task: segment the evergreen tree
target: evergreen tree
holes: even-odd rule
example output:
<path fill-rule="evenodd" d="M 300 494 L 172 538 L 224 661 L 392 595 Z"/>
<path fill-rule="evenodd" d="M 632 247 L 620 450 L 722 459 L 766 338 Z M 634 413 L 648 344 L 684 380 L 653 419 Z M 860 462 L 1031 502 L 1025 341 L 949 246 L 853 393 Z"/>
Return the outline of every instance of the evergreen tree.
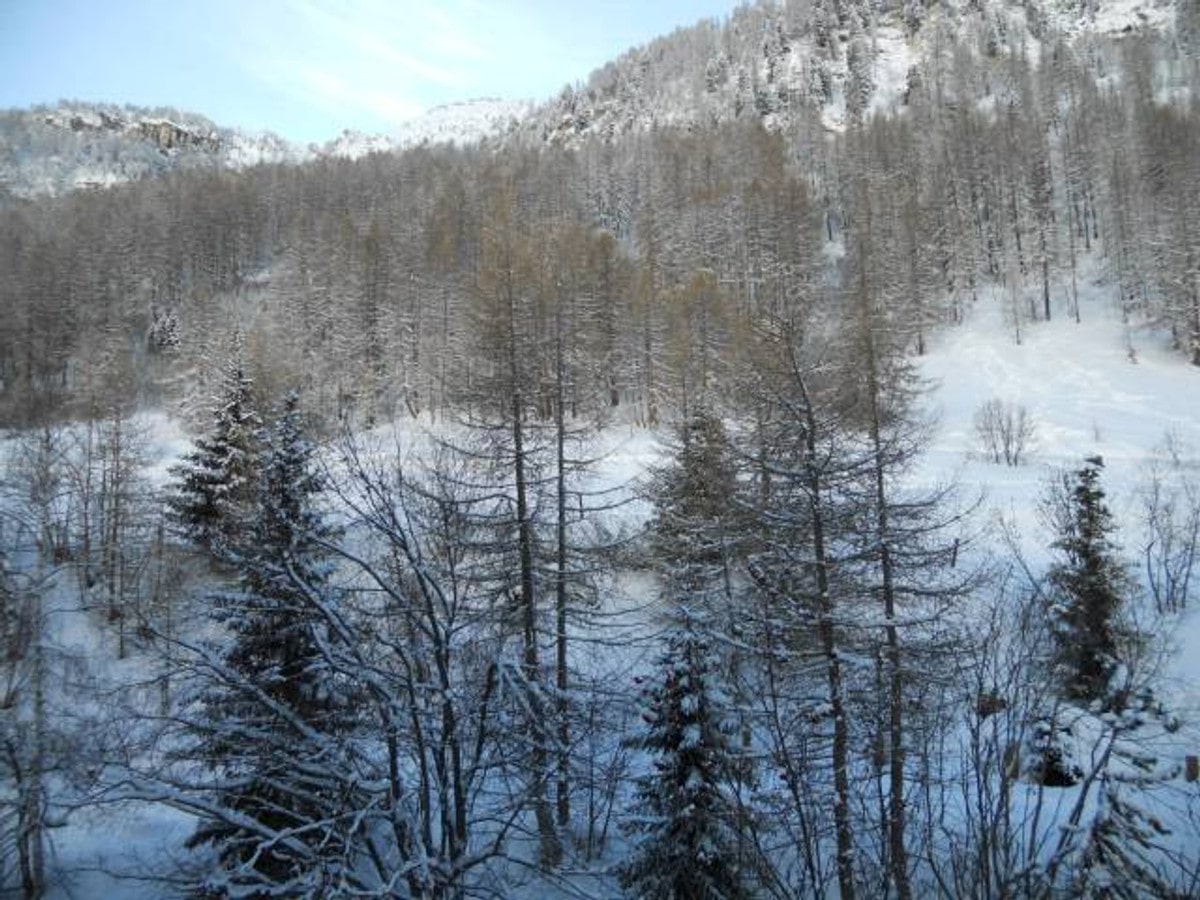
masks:
<path fill-rule="evenodd" d="M 747 651 L 745 580 L 738 575 L 736 565 L 744 560 L 748 523 L 738 499 L 739 482 L 734 448 L 722 419 L 712 409 L 700 404 L 675 428 L 671 461 L 653 471 L 649 494 L 656 510 L 651 525 L 651 546 L 660 564 L 667 600 L 685 596 L 700 621 L 693 626 L 701 629 L 714 646 L 709 663 L 719 667 L 734 707 L 727 726 L 740 733 L 741 749 L 748 749 L 752 741 L 751 694 L 758 686 L 758 675 Z M 739 785 L 753 780 L 754 767 L 743 756 L 735 773 Z"/>
<path fill-rule="evenodd" d="M 730 522 L 737 483 L 732 447 L 721 419 L 710 410 L 699 408 L 677 427 L 671 462 L 654 473 L 649 493 L 657 511 L 653 523 L 652 545 L 656 555 L 669 565 L 674 587 L 690 591 L 711 587 L 714 581 L 724 581 L 729 561 Z"/>
<path fill-rule="evenodd" d="M 1072 896 L 1095 898 L 1187 897 L 1172 860 L 1170 803 L 1162 800 L 1175 773 L 1163 762 L 1162 741 L 1180 726 L 1157 695 L 1152 632 L 1135 631 L 1124 619 L 1129 607 L 1133 621 L 1146 600 L 1120 560 L 1113 536 L 1116 527 L 1099 483 L 1103 462 L 1099 456 L 1086 459 L 1083 468 L 1065 476 L 1048 504 L 1048 515 L 1059 536 L 1052 546 L 1064 557 L 1048 574 L 1051 591 L 1050 623 L 1064 698 L 1071 702 L 1056 709 L 1049 726 L 1038 729 L 1048 747 L 1041 773 L 1045 784 L 1080 785 L 1081 795 L 1063 826 L 1045 871 L 1048 883 L 1068 887 Z"/>
<path fill-rule="evenodd" d="M 1166 839 L 1171 834 L 1144 794 L 1145 786 L 1137 784 L 1127 785 L 1105 773 L 1098 803 L 1098 811 L 1087 833 L 1087 840 L 1078 862 L 1071 890 L 1073 895 L 1090 900 L 1146 900 L 1161 898 L 1182 898 L 1186 895 L 1181 887 L 1172 884 L 1170 866 L 1165 862 L 1170 852 Z"/>
<path fill-rule="evenodd" d="M 314 504 L 323 484 L 311 467 L 312 446 L 303 436 L 295 395 L 291 395 L 264 441 L 257 506 L 244 538 L 227 552 L 239 569 L 241 590 L 218 598 L 216 615 L 230 633 L 230 643 L 213 670 L 203 701 L 204 714 L 198 724 L 198 755 L 218 771 L 220 785 L 211 816 L 203 821 L 188 846 L 215 846 L 221 871 L 204 886 L 202 896 L 274 896 L 281 890 L 314 895 L 330 890 L 329 861 L 340 857 L 344 840 L 340 820 L 345 800 L 336 781 L 342 754 L 337 739 L 349 726 L 349 699 L 326 664 L 329 637 L 324 631 L 322 605 L 334 602 L 324 543 L 331 536 Z"/>
<path fill-rule="evenodd" d="M 1064 821 L 1058 823 L 1056 842 L 1047 858 L 1044 882 L 1068 896 L 1101 900 L 1141 900 L 1195 896 L 1195 863 L 1182 863 L 1177 849 L 1194 830 L 1194 824 L 1177 815 L 1172 798 L 1179 770 L 1162 743 L 1178 730 L 1180 722 L 1155 695 L 1152 672 L 1140 671 L 1135 663 L 1129 680 L 1140 683 L 1123 697 L 1120 711 L 1086 712 L 1065 707 L 1060 713 L 1067 745 L 1073 748 L 1073 778 L 1058 785 L 1078 784 L 1078 795 Z"/>
<path fill-rule="evenodd" d="M 195 449 L 170 471 L 177 481 L 167 502 L 178 533 L 191 542 L 220 556 L 240 532 L 247 510 L 252 506 L 256 482 L 254 470 L 257 442 L 261 424 L 253 404 L 252 385 L 238 357 L 227 365 L 222 377 L 222 391 L 213 416 L 213 427 L 210 435 L 197 440 Z"/>
<path fill-rule="evenodd" d="M 1098 700 L 1106 707 L 1116 704 L 1109 683 L 1120 662 L 1118 618 L 1129 577 L 1118 558 L 1113 536 L 1115 526 L 1099 481 L 1104 461 L 1098 456 L 1086 459 L 1083 468 L 1064 477 L 1062 485 L 1047 505 L 1047 515 L 1058 536 L 1051 546 L 1063 557 L 1049 571 L 1051 627 L 1057 649 L 1056 660 L 1068 698 L 1089 702 Z"/>
<path fill-rule="evenodd" d="M 646 732 L 633 742 L 656 757 L 652 771 L 638 780 L 636 815 L 626 827 L 637 843 L 632 857 L 620 870 L 621 883 L 637 897 L 672 900 L 731 900 L 752 895 L 738 853 L 737 833 L 739 813 L 731 787 L 735 779 L 735 766 L 723 728 L 720 696 L 716 687 L 710 650 L 691 613 L 681 607 L 677 625 L 660 660 L 660 681 L 647 691 Z"/>

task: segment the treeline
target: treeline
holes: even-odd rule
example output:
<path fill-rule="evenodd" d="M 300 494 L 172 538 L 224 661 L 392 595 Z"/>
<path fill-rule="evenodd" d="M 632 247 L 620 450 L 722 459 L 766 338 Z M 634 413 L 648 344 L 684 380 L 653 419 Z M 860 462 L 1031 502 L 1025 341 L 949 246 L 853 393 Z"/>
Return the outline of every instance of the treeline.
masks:
<path fill-rule="evenodd" d="M 1017 341 L 1028 323 L 1054 315 L 1081 316 L 1077 287 L 1084 265 L 1097 260 L 1124 317 L 1167 328 L 1180 352 L 1200 363 L 1196 92 L 1171 87 L 1195 83 L 1195 59 L 1164 37 L 1069 43 L 1046 38 L 1037 55 L 1003 45 L 990 56 L 951 42 L 936 46 L 910 73 L 906 104 L 895 114 L 871 116 L 840 134 L 824 130 L 817 103 L 801 104 L 766 130 L 757 112 L 719 126 L 636 131 L 617 141 L 589 140 L 570 150 L 540 146 L 461 150 L 439 148 L 230 173 L 189 173 L 12 208 L 0 215 L 0 304 L 0 405 L 9 424 L 73 415 L 104 397 L 145 404 L 205 399 L 218 349 L 236 329 L 245 336 L 249 369 L 266 389 L 297 387 L 322 419 L 366 421 L 459 408 L 474 392 L 495 306 L 509 292 L 530 343 L 522 356 L 544 381 L 555 317 L 563 316 L 572 412 L 613 410 L 647 423 L 686 406 L 693 391 L 722 387 L 724 366 L 743 348 L 756 316 L 803 302 L 839 308 L 853 259 L 864 258 L 868 285 L 917 353 L 930 330 L 958 318 L 983 284 L 1003 284 Z"/>

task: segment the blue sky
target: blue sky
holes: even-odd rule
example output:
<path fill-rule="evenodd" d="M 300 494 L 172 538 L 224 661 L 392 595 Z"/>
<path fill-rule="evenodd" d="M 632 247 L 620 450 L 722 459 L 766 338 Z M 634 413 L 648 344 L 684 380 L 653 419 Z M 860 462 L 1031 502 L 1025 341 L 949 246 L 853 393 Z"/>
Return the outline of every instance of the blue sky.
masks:
<path fill-rule="evenodd" d="M 0 0 L 0 109 L 71 99 L 172 107 L 204 114 L 221 125 L 276 132 L 297 141 L 324 141 L 346 128 L 380 133 L 436 104 L 479 97 L 545 99 L 626 49 L 706 17 L 725 17 L 737 4 L 736 0 L 523 0 L 428 0 Z"/>

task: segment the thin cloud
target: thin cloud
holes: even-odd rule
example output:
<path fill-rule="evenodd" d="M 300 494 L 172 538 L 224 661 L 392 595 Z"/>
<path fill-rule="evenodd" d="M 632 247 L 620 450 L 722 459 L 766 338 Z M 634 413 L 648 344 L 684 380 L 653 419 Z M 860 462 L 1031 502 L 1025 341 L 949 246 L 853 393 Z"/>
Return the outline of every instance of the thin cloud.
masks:
<path fill-rule="evenodd" d="M 410 50 L 399 49 L 414 40 L 412 29 L 402 30 L 393 15 L 385 14 L 376 4 L 344 5 L 338 7 L 341 12 L 326 9 L 316 0 L 292 0 L 292 8 L 310 24 L 312 31 L 326 41 L 335 38 L 340 45 L 342 54 L 350 54 L 359 70 L 370 68 L 382 73 L 391 68 L 446 88 L 460 88 L 466 84 L 461 72 L 455 68 L 437 64 Z"/>
<path fill-rule="evenodd" d="M 437 57 L 448 58 L 472 64 L 491 62 L 498 58 L 495 48 L 487 46 L 470 33 L 470 29 L 465 23 L 472 21 L 457 9 L 457 16 L 437 7 L 429 6 L 422 9 L 420 14 L 423 28 L 423 43 Z M 478 28 L 485 20 L 475 18 L 474 23 Z"/>
<path fill-rule="evenodd" d="M 389 130 L 438 104 L 480 96 L 531 96 L 537 94 L 536 78 L 561 42 L 549 40 L 544 28 L 521 4 L 498 6 L 473 0 L 445 0 L 437 4 L 399 0 L 275 0 L 251 6 L 242 13 L 241 28 L 224 33 L 224 53 L 232 65 L 293 107 L 311 109 L 313 119 L 334 119 L 360 130 Z M 513 47 L 521 47 L 520 64 L 512 63 Z"/>
<path fill-rule="evenodd" d="M 430 105 L 430 96 L 469 93 L 471 84 L 468 70 L 456 62 L 470 49 L 465 45 L 459 54 L 445 53 L 438 44 L 454 30 L 444 22 L 432 29 L 420 27 L 419 20 L 399 18 L 384 6 L 369 3 L 345 4 L 338 12 L 312 0 L 288 0 L 285 14 L 255 21 L 256 28 L 241 30 L 230 56 L 237 68 L 289 101 L 334 115 L 346 122 L 371 118 L 357 127 L 384 130 L 421 115 Z M 420 53 L 412 47 L 421 35 Z M 433 31 L 435 42 L 422 39 Z"/>
<path fill-rule="evenodd" d="M 260 61 L 251 65 L 252 74 L 286 95 L 332 113 L 339 113 L 344 116 L 349 112 L 363 113 L 380 121 L 394 126 L 418 116 L 426 109 L 418 99 L 403 92 L 376 88 L 364 88 L 359 81 L 322 66 L 277 60 L 272 62 Z"/>

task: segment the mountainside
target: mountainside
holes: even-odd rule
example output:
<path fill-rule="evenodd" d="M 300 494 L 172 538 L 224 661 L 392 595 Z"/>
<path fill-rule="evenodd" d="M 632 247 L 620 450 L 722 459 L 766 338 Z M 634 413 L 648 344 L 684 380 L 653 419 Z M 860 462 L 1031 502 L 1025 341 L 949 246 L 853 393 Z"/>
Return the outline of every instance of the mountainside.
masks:
<path fill-rule="evenodd" d="M 403 123 L 391 138 L 393 147 L 401 149 L 420 145 L 450 143 L 463 146 L 512 130 L 527 116 L 533 107 L 532 102 L 490 98 L 484 98 L 439 106 L 429 110 L 425 115 Z"/>
<path fill-rule="evenodd" d="M 901 4 L 876 0 L 817 0 L 741 6 L 723 23 L 707 20 L 633 49 L 541 104 L 495 98 L 470 100 L 437 107 L 386 135 L 347 131 L 323 145 L 291 143 L 271 133 L 252 134 L 219 126 L 198 114 L 66 101 L 57 106 L 0 112 L 0 201 L 102 187 L 183 169 L 240 169 L 260 163 L 300 163 L 326 158 L 353 158 L 433 144 L 473 145 L 488 139 L 502 143 L 572 145 L 589 138 L 609 139 L 662 127 L 702 128 L 752 118 L 777 131 L 817 125 L 836 132 L 866 116 L 905 108 L 914 89 L 936 83 L 943 102 L 987 103 L 1005 88 L 1005 56 L 1025 53 L 1035 60 L 1065 44 L 1089 59 L 1098 80 L 1105 79 L 1105 39 L 1164 34 L 1195 56 L 1198 5 L 1187 0 L 914 0 Z M 1179 89 L 1180 78 L 1169 71 L 1159 73 L 1164 92 Z M 956 77 L 968 58 L 977 68 L 966 80 Z"/>
<path fill-rule="evenodd" d="M 570 144 L 589 136 L 611 137 L 661 127 L 701 128 L 753 116 L 770 128 L 784 130 L 806 120 L 817 119 L 826 129 L 840 130 L 865 116 L 904 108 L 914 87 L 936 80 L 947 92 L 945 102 L 967 99 L 983 103 L 1002 87 L 1006 55 L 1016 53 L 1039 59 L 1044 49 L 1054 53 L 1059 42 L 1078 45 L 1081 53 L 1094 53 L 1092 43 L 1114 37 L 1179 34 L 1183 40 L 1195 41 L 1197 4 L 1172 0 L 944 0 L 895 3 L 880 0 L 816 0 L 804 2 L 748 4 L 737 9 L 726 23 L 705 21 L 634 49 L 593 73 L 581 86 L 571 86 L 527 117 L 517 132 L 527 141 Z M 966 82 L 942 82 L 951 66 L 961 67 L 967 58 L 978 68 Z M 1098 78 L 1103 76 L 1103 57 L 1094 58 Z"/>
<path fill-rule="evenodd" d="M 393 135 L 370 135 L 348 130 L 324 145 L 292 143 L 270 132 L 253 134 L 217 125 L 201 115 L 170 109 L 147 109 L 130 106 L 66 102 L 53 107 L 0 111 L 0 204 L 8 197 L 28 199 L 82 189 L 96 189 L 180 170 L 236 170 L 267 163 L 301 163 L 328 158 L 357 159 L 371 153 L 388 152 L 429 144 L 469 144 L 510 129 L 530 108 L 529 102 L 482 99 L 436 107 L 424 115 L 401 125 Z"/>
<path fill-rule="evenodd" d="M 371 153 L 395 152 L 419 146 L 442 145 L 468 146 L 514 130 L 533 107 L 532 102 L 506 100 L 498 98 L 481 98 L 434 107 L 421 116 L 402 123 L 389 135 L 344 131 L 339 137 L 311 151 L 319 156 L 356 159 Z"/>
<path fill-rule="evenodd" d="M 177 170 L 198 169 L 238 169 L 261 163 L 296 162 L 311 154 L 272 134 L 249 135 L 234 129 L 222 128 L 202 116 L 170 109 L 148 109 L 129 106 L 64 102 L 56 106 L 0 112 L 0 203 L 5 193 L 18 198 L 54 195 L 77 189 L 100 188 Z"/>

